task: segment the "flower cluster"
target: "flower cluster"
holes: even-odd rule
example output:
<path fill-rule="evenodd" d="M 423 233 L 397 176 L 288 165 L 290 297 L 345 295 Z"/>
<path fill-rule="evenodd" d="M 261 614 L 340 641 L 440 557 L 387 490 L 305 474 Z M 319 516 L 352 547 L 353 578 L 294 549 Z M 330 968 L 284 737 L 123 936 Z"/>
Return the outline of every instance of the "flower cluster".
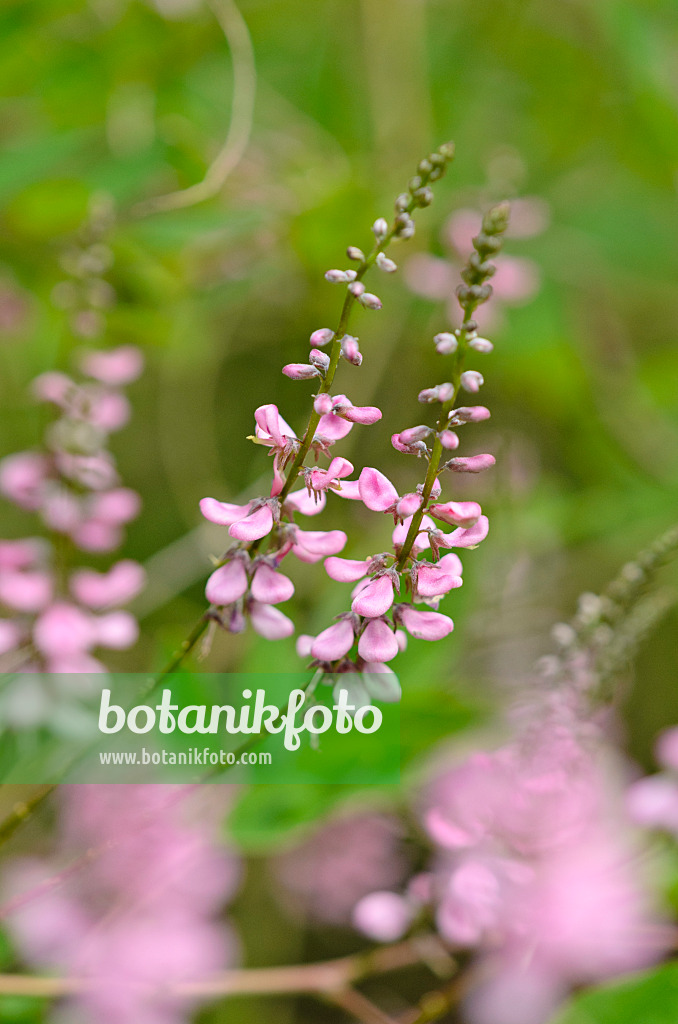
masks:
<path fill-rule="evenodd" d="M 0 656 L 4 669 L 45 670 L 55 673 L 100 671 L 103 667 L 90 653 L 97 647 L 126 648 L 136 641 L 137 627 L 134 617 L 119 608 L 137 594 L 144 584 L 144 572 L 137 563 L 124 559 L 102 574 L 88 568 L 69 570 L 73 548 L 92 554 L 109 553 L 121 545 L 124 525 L 136 517 L 141 503 L 135 491 L 121 485 L 113 456 L 107 449 L 109 435 L 125 426 L 131 410 L 122 388 L 136 379 L 143 369 L 143 358 L 134 346 L 122 346 L 112 350 L 84 352 L 80 358 L 81 383 L 55 370 L 42 374 L 32 383 L 35 398 L 52 406 L 58 412 L 46 430 L 44 449 L 11 454 L 0 461 L 0 493 L 20 508 L 38 515 L 51 534 L 52 541 L 33 539 L 0 542 Z"/>
<path fill-rule="evenodd" d="M 231 853 L 211 840 L 209 807 L 195 808 L 187 798 L 191 788 L 156 785 L 83 785 L 62 787 L 61 848 L 55 862 L 28 860 L 16 864 L 4 886 L 10 901 L 6 916 L 11 933 L 28 961 L 38 969 L 56 970 L 86 982 L 67 1005 L 67 1019 L 84 1018 L 104 1024 L 128 1024 L 132 1021 L 174 1024 L 184 1021 L 196 998 L 177 990 L 183 981 L 197 982 L 236 960 L 237 943 L 227 924 L 217 921 L 218 908 L 235 893 L 239 876 L 239 865 Z"/>
<path fill-rule="evenodd" d="M 437 610 L 442 597 L 462 584 L 462 564 L 454 549 L 474 547 L 486 537 L 489 523 L 477 501 L 442 500 L 440 476 L 444 473 L 478 473 L 494 465 L 493 455 L 453 456 L 460 443 L 458 429 L 486 419 L 491 415 L 485 406 L 456 405 L 460 390 L 475 395 L 484 381 L 481 372 L 465 367 L 467 357 L 492 351 L 490 340 L 479 337 L 473 311 L 491 297 L 494 265 L 489 259 L 499 252 L 508 222 L 508 204 L 501 204 L 487 212 L 456 294 L 464 317 L 460 328 L 436 335 L 434 341 L 438 354 L 451 357 L 450 380 L 419 392 L 419 402 L 439 407 L 435 426 L 422 424 L 407 428 L 391 436 L 394 449 L 427 461 L 426 479 L 412 491 L 402 495 L 385 475 L 374 467 L 364 467 L 357 480 L 343 483 L 338 494 L 361 501 L 368 509 L 393 517 L 392 550 L 355 560 L 329 556 L 324 563 L 327 573 L 334 581 L 355 583 L 350 610 L 316 637 L 300 636 L 297 649 L 302 656 L 311 656 L 313 664 L 328 674 L 361 672 L 362 678 L 350 686 L 355 701 L 368 704 L 370 696 L 398 699 L 399 687 L 394 677 L 389 685 L 378 679 L 380 674 L 392 675 L 387 667 L 407 641 L 407 635 L 432 642 L 446 637 L 453 629 L 453 620 Z"/>
<path fill-rule="evenodd" d="M 269 496 L 258 497 L 241 506 L 205 497 L 200 504 L 202 514 L 212 522 L 226 526 L 234 542 L 208 580 L 205 594 L 211 606 L 208 616 L 232 632 L 243 631 L 248 619 L 255 630 L 270 641 L 290 636 L 294 631 L 293 621 L 277 607 L 295 593 L 292 581 L 279 568 L 289 553 L 308 563 L 339 554 L 348 540 L 341 530 L 315 531 L 300 528 L 294 517 L 315 515 L 324 508 L 328 492 L 358 498 L 358 480 L 348 480 L 355 468 L 348 460 L 333 453 L 333 446 L 347 435 L 355 424 L 370 425 L 381 419 L 381 411 L 373 406 L 355 406 L 346 395 L 333 393 L 334 376 L 341 360 L 357 367 L 363 362 L 358 338 L 348 333 L 349 316 L 355 303 L 373 311 L 382 307 L 381 299 L 365 289 L 362 279 L 373 265 L 388 275 L 398 268 L 384 251 L 391 241 L 407 239 L 414 234 L 413 212 L 432 203 L 431 184 L 441 177 L 453 155 L 453 146 L 448 143 L 420 163 L 418 172 L 396 201 L 393 223 L 378 217 L 373 226 L 375 242 L 368 255 L 353 245 L 346 251 L 355 268 L 328 270 L 324 277 L 331 283 L 345 286 L 342 310 L 337 328 L 317 328 L 311 335 L 308 362 L 287 364 L 282 371 L 289 379 L 314 381 L 319 388 L 313 397 L 313 410 L 306 430 L 300 437 L 271 403 L 256 409 L 253 442 L 268 448 L 273 461 L 273 481 Z M 320 459 L 327 459 L 327 466 L 319 466 Z M 314 463 L 305 464 L 310 454 Z"/>

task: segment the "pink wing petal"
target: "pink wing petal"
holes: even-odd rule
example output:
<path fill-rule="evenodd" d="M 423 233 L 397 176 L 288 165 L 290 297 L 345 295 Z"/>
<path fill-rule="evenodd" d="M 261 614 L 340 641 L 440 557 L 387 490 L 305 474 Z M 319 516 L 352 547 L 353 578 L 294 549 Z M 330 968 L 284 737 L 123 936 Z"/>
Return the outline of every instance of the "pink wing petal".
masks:
<path fill-rule="evenodd" d="M 368 623 L 359 640 L 358 651 L 361 657 L 368 662 L 374 662 L 385 663 L 397 656 L 399 648 L 397 640 L 393 631 L 383 619 L 376 619 Z"/>
<path fill-rule="evenodd" d="M 340 582 L 355 582 L 365 576 L 369 559 L 361 560 L 357 560 L 334 557 L 330 557 L 325 560 L 325 568 L 331 579 Z"/>
<path fill-rule="evenodd" d="M 417 593 L 422 597 L 435 597 L 443 595 L 453 589 L 461 586 L 463 581 L 461 577 L 449 574 L 435 566 L 423 566 L 419 568 L 417 579 Z"/>
<path fill-rule="evenodd" d="M 378 421 L 382 418 L 382 412 L 376 407 L 364 407 L 350 406 L 342 411 L 342 416 L 351 423 L 356 423 L 364 425 L 370 425 Z"/>
<path fill-rule="evenodd" d="M 249 542 L 262 538 L 270 532 L 273 526 L 273 516 L 270 507 L 265 505 L 239 520 L 229 527 L 229 534 L 236 539 Z"/>
<path fill-rule="evenodd" d="M 269 566 L 262 564 L 256 569 L 253 579 L 251 589 L 252 596 L 259 602 L 267 604 L 277 604 L 288 600 L 293 596 L 295 588 L 291 580 L 283 574 L 274 570 Z"/>
<path fill-rule="evenodd" d="M 294 631 L 294 623 L 278 609 L 272 606 L 252 601 L 250 608 L 250 614 L 252 625 L 256 632 L 265 638 L 272 641 L 286 638 L 292 635 Z"/>
<path fill-rule="evenodd" d="M 393 604 L 393 584 L 389 576 L 382 576 L 370 582 L 352 602 L 352 610 L 358 614 L 372 618 L 383 615 Z M 380 661 L 380 657 L 371 657 L 367 660 Z"/>
<path fill-rule="evenodd" d="M 236 601 L 246 593 L 248 586 L 247 576 L 242 561 L 234 560 L 218 568 L 212 573 L 207 582 L 205 592 L 207 600 L 212 604 L 223 607 Z"/>
<path fill-rule="evenodd" d="M 453 628 L 453 622 L 448 616 L 432 611 L 421 611 L 411 608 L 405 608 L 401 613 L 401 620 L 403 625 L 411 635 L 417 638 L 430 641 L 439 640 L 449 635 Z"/>
<path fill-rule="evenodd" d="M 347 541 L 347 534 L 340 530 L 326 531 L 302 531 L 297 528 L 295 543 L 293 547 L 293 552 L 300 560 L 313 563 L 318 561 L 325 556 L 337 554 L 343 549 Z"/>
<path fill-rule="evenodd" d="M 334 661 L 343 657 L 349 652 L 354 642 L 354 633 L 352 625 L 348 620 L 344 619 L 321 632 L 314 640 L 311 646 L 311 653 L 313 657 L 323 661 Z"/>
<path fill-rule="evenodd" d="M 207 497 L 200 500 L 200 509 L 203 516 L 209 521 L 218 525 L 229 526 L 248 513 L 249 503 L 241 506 L 229 503 L 221 502 L 213 498 Z"/>
<path fill-rule="evenodd" d="M 333 492 L 343 498 L 351 500 L 361 500 L 358 480 L 342 480 L 339 489 Z"/>
<path fill-rule="evenodd" d="M 476 524 L 468 529 L 457 529 L 447 536 L 446 543 L 442 546 L 449 547 L 472 547 L 478 544 L 485 539 L 489 531 L 489 522 L 487 516 L 480 516 Z"/>
<path fill-rule="evenodd" d="M 474 526 L 482 514 L 481 506 L 475 501 L 458 502 L 450 501 L 443 504 L 436 504 L 431 506 L 429 511 L 433 517 L 446 523 L 467 528 Z"/>
<path fill-rule="evenodd" d="M 330 440 L 339 440 L 348 435 L 352 428 L 352 423 L 345 420 L 333 413 L 330 413 L 322 416 L 318 425 L 316 433 Z"/>
<path fill-rule="evenodd" d="M 308 491 L 304 488 L 290 493 L 285 500 L 286 504 L 291 506 L 295 510 L 304 515 L 315 515 L 322 511 L 326 504 L 326 497 L 325 493 L 321 493 L 317 498 L 313 495 L 309 495 Z"/>
<path fill-rule="evenodd" d="M 398 493 L 393 485 L 384 474 L 374 468 L 366 467 L 362 470 L 359 479 L 359 489 L 360 497 L 366 506 L 373 511 L 384 511 L 398 500 Z"/>

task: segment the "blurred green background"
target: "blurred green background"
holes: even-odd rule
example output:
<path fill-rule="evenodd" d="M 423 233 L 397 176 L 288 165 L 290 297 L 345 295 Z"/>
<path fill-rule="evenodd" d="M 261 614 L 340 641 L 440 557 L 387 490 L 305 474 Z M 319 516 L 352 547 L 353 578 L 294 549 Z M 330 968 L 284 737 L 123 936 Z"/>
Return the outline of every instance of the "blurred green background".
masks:
<path fill-rule="evenodd" d="M 265 492 L 266 452 L 247 443 L 256 405 L 274 401 L 291 424 L 302 430 L 313 385 L 284 379 L 281 364 L 306 358 L 309 332 L 336 320 L 340 294 L 321 277 L 327 267 L 345 265 L 345 245 L 368 245 L 373 217 L 385 214 L 426 151 L 452 137 L 458 158 L 419 220 L 416 238 L 392 253 L 403 267 L 419 251 L 450 258 L 443 230 L 451 213 L 508 196 L 536 197 L 548 215 L 540 235 L 508 241 L 507 254 L 535 262 L 541 281 L 533 301 L 505 309 L 492 335 L 496 352 L 482 363 L 492 420 L 463 434 L 465 451 L 494 451 L 496 470 L 460 484 L 458 495 L 480 499 L 491 519 L 490 537 L 465 560 L 465 586 L 444 601 L 457 629 L 446 644 L 412 643 L 402 659 L 404 761 L 415 764 L 437 738 L 458 728 L 525 678 L 535 658 L 549 649 L 551 625 L 572 615 L 579 592 L 599 589 L 636 550 L 673 522 L 678 506 L 678 213 L 678 11 L 674 0 L 241 0 L 246 32 L 229 3 L 229 42 L 211 9 L 197 0 L 5 0 L 0 15 L 5 57 L 0 68 L 0 200 L 0 454 L 37 444 L 43 417 L 25 396 L 30 378 L 48 367 L 66 368 L 79 345 L 53 292 L 64 276 L 63 258 L 97 197 L 112 195 L 118 216 L 109 239 L 116 261 L 107 276 L 118 298 L 106 315 L 105 344 L 136 343 L 147 353 L 148 371 L 131 390 L 135 419 L 113 442 L 125 481 L 143 494 L 144 514 L 130 528 L 126 554 L 147 563 L 151 584 L 138 603 L 144 639 L 121 667 L 157 668 L 200 614 L 209 552 L 220 553 L 225 537 L 202 526 L 196 502 L 206 494 L 228 501 Z M 444 303 L 416 296 L 401 273 L 371 283 L 384 300 L 383 312 L 358 311 L 353 325 L 365 356 L 361 370 L 343 364 L 338 390 L 385 411 L 379 426 L 354 429 L 339 450 L 357 465 L 377 465 L 404 491 L 416 483 L 422 465 L 391 450 L 389 434 L 422 420 L 416 393 L 443 378 L 430 338 L 448 325 Z M 654 633 L 639 655 L 626 700 L 629 750 L 647 763 L 657 729 L 678 717 L 675 612 Z M 136 203 L 199 182 L 229 131 L 236 80 L 235 112 L 245 151 L 216 198 L 190 208 L 137 217 Z M 349 587 L 328 584 L 321 567 L 296 565 L 294 613 L 300 632 L 317 632 L 345 607 Z M 267 646 L 252 636 L 219 636 L 205 665 L 212 670 L 297 669 L 293 639 Z M 390 532 L 386 518 L 337 500 L 308 527 L 349 529 L 349 558 L 384 549 Z M 3 503 L 2 534 L 26 534 L 25 516 Z M 256 66 L 250 73 L 248 32 Z"/>

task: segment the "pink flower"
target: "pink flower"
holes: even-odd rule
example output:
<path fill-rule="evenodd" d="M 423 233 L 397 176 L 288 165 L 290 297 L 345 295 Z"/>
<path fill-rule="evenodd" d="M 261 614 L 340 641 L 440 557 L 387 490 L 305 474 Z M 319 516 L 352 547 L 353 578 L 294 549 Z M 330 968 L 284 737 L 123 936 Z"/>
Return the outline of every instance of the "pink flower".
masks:
<path fill-rule="evenodd" d="M 311 364 L 292 363 L 284 365 L 281 372 L 289 378 L 295 380 L 306 380 L 321 376 L 320 370 L 315 366 Z"/>
<path fill-rule="evenodd" d="M 205 593 L 207 600 L 212 604 L 218 606 L 226 606 L 236 601 L 246 593 L 248 588 L 248 580 L 243 562 L 239 559 L 233 559 L 215 570 L 210 576 L 206 584 Z"/>
<path fill-rule="evenodd" d="M 386 621 L 380 618 L 374 618 L 368 622 L 359 639 L 358 646 L 358 653 L 367 662 L 387 663 L 397 656 L 399 649 L 398 642 L 392 629 Z"/>
<path fill-rule="evenodd" d="M 352 601 L 352 610 L 357 614 L 371 618 L 377 617 L 386 613 L 393 603 L 394 597 L 393 581 L 390 575 L 382 575 L 370 581 Z M 379 658 L 369 658 L 366 660 L 383 660 Z"/>
<path fill-rule="evenodd" d="M 53 581 L 47 573 L 40 571 L 18 571 L 6 570 L 0 572 L 0 602 L 20 612 L 29 613 L 37 612 L 46 607 L 52 599 L 53 593 Z"/>
<path fill-rule="evenodd" d="M 432 565 L 424 564 L 417 567 L 416 593 L 421 597 L 436 597 L 446 594 L 452 589 L 460 587 L 463 582 L 461 576 L 449 574 L 439 565 Z"/>
<path fill-rule="evenodd" d="M 269 404 L 257 408 L 255 412 L 255 437 L 265 444 L 284 449 L 289 442 L 295 439 L 295 435 L 292 429 L 279 413 L 277 406 Z"/>
<path fill-rule="evenodd" d="M 229 525 L 229 535 L 239 540 L 249 542 L 259 539 L 269 534 L 273 526 L 273 515 L 270 505 L 262 504 L 252 501 L 243 506 L 220 502 L 212 498 L 203 498 L 200 502 L 200 508 L 204 517 L 210 521 L 219 525 Z"/>
<path fill-rule="evenodd" d="M 341 530 L 323 531 L 303 531 L 298 527 L 294 527 L 294 543 L 292 549 L 293 553 L 302 561 L 312 563 L 316 562 L 328 555 L 333 555 L 342 550 L 347 542 L 347 534 Z"/>
<path fill-rule="evenodd" d="M 368 425 L 376 422 L 382 418 L 382 412 L 377 407 L 354 407 L 345 395 L 339 395 L 334 398 L 322 395 L 316 399 L 316 411 L 322 413 L 316 433 L 330 440 L 338 440 L 346 436 L 350 431 L 354 423 Z M 325 398 L 329 399 L 329 409 L 326 408 L 327 404 L 318 400 Z"/>
<path fill-rule="evenodd" d="M 108 351 L 95 351 L 84 354 L 80 361 L 80 367 L 83 373 L 107 385 L 118 386 L 129 384 L 137 379 L 143 371 L 144 361 L 141 351 L 135 347 L 128 344 Z"/>
<path fill-rule="evenodd" d="M 465 502 L 458 502 L 450 501 L 444 504 L 435 504 L 429 507 L 430 515 L 446 523 L 466 528 L 474 526 L 478 521 L 482 513 L 481 506 L 476 502 L 471 501 Z"/>
<path fill-rule="evenodd" d="M 412 550 L 414 554 L 420 553 L 430 547 L 430 542 L 427 531 L 432 530 L 436 530 L 436 524 L 427 514 L 422 517 L 420 530 L 413 544 Z M 411 523 L 411 516 L 402 523 L 396 526 L 393 531 L 392 536 L 392 541 L 395 547 L 400 547 L 404 543 Z"/>
<path fill-rule="evenodd" d="M 321 661 L 333 662 L 345 656 L 352 648 L 355 638 L 353 626 L 350 618 L 344 618 L 321 632 L 312 642 L 310 652 L 313 657 Z"/>
<path fill-rule="evenodd" d="M 111 567 L 106 574 L 87 569 L 78 570 L 71 575 L 70 586 L 71 592 L 79 602 L 92 608 L 99 609 L 127 603 L 138 594 L 145 584 L 146 573 L 136 561 L 123 560 Z"/>
<path fill-rule="evenodd" d="M 342 479 L 350 475 L 353 471 L 353 465 L 347 459 L 340 457 L 336 457 L 331 460 L 330 464 L 326 470 L 316 469 L 311 470 L 308 479 L 311 490 L 315 492 L 320 492 L 337 486 Z"/>
<path fill-rule="evenodd" d="M 294 623 L 278 609 L 270 605 L 252 601 L 249 606 L 250 617 L 254 630 L 267 640 L 278 640 L 291 636 L 294 632 Z"/>
<path fill-rule="evenodd" d="M 75 606 L 64 602 L 57 602 L 50 607 L 38 618 L 33 631 L 33 640 L 40 652 L 50 659 L 56 659 L 73 656 L 87 651 L 97 643 L 97 630 L 94 618 Z"/>
<path fill-rule="evenodd" d="M 443 614 L 431 611 L 421 611 L 406 605 L 399 605 L 398 610 L 398 620 L 410 634 L 416 638 L 431 641 L 443 639 L 453 630 L 453 621 Z"/>
<path fill-rule="evenodd" d="M 93 620 L 95 629 L 95 644 L 114 649 L 126 649 L 133 645 L 138 638 L 139 631 L 136 619 L 129 612 L 119 610 L 106 613 Z"/>
<path fill-rule="evenodd" d="M 20 507 L 33 511 L 37 510 L 40 506 L 43 498 L 45 482 L 49 472 L 49 463 L 45 456 L 32 452 L 22 452 L 5 457 L 0 462 L 0 492 L 11 501 Z"/>

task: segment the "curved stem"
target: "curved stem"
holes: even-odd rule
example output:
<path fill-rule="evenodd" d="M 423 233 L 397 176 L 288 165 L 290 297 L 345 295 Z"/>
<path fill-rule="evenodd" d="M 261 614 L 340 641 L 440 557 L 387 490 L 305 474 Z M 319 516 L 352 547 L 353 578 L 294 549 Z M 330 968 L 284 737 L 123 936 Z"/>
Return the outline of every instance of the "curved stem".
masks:
<path fill-rule="evenodd" d="M 243 157 L 249 142 L 253 120 L 257 76 L 253 46 L 247 25 L 234 0 L 211 0 L 211 5 L 223 31 L 230 48 L 233 64 L 233 93 L 230 124 L 225 142 L 208 168 L 202 181 L 184 189 L 143 201 L 136 205 L 132 211 L 133 215 L 140 218 L 162 212 L 192 206 L 216 196 L 222 188 L 228 177 Z"/>

